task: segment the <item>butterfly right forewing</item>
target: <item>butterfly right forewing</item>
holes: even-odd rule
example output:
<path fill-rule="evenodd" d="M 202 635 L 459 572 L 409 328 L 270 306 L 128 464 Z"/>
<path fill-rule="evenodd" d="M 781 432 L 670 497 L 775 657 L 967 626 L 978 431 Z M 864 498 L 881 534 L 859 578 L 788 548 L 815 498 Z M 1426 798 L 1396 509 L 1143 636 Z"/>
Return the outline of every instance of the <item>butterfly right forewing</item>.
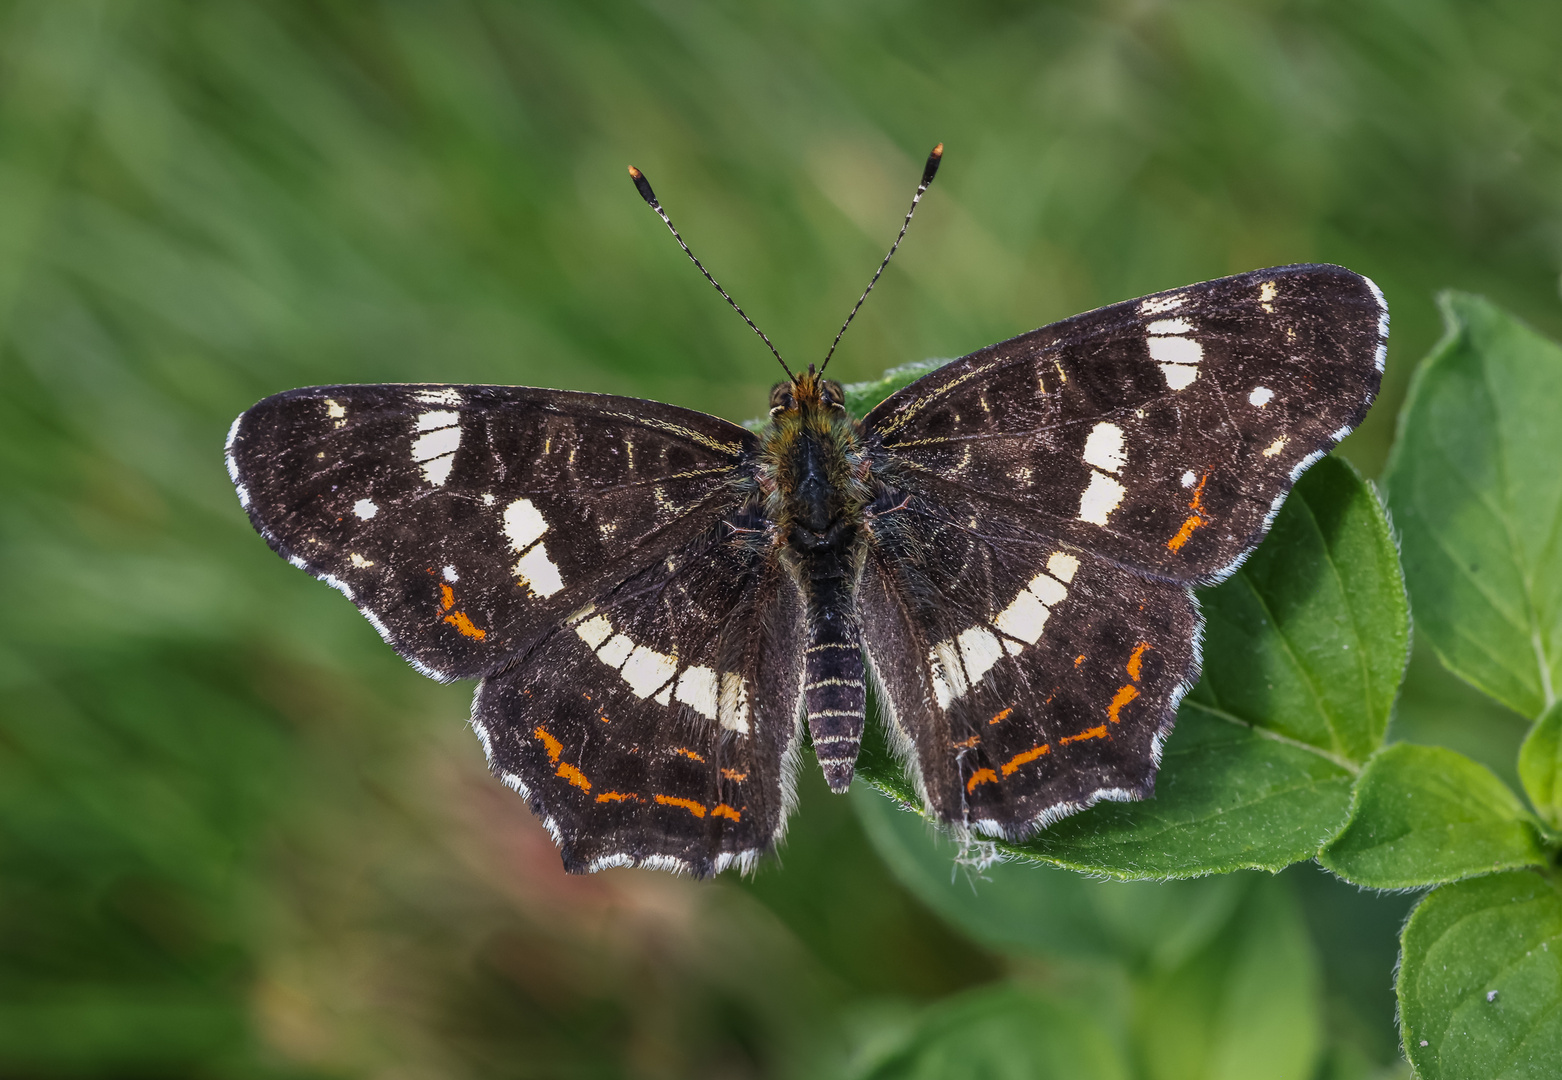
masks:
<path fill-rule="evenodd" d="M 898 483 L 934 501 L 984 495 L 988 513 L 1161 577 L 1204 584 L 1222 578 L 1256 544 L 1300 472 L 1344 438 L 1370 407 L 1381 379 L 1388 318 L 1381 295 L 1370 281 L 1338 266 L 1300 265 L 1256 271 L 1100 308 L 977 351 L 926 376 L 877 405 L 863 422 L 882 454 L 881 465 Z"/>

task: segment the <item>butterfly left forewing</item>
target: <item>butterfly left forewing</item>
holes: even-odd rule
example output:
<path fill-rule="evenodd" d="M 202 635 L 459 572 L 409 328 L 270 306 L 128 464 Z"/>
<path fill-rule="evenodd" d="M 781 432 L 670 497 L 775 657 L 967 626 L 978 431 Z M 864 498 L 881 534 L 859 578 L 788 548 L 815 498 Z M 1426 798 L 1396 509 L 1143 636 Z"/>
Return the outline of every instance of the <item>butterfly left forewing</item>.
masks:
<path fill-rule="evenodd" d="M 1183 581 L 1212 581 L 1227 573 L 1256 544 L 1299 473 L 1348 434 L 1370 406 L 1382 377 L 1387 310 L 1371 281 L 1338 267 L 1303 265 L 1256 271 L 1102 308 L 973 353 L 892 395 L 868 414 L 863 424 L 881 450 L 880 466 L 905 487 L 936 501 L 977 492 L 1005 522 L 1042 531 L 1157 576 Z"/>
<path fill-rule="evenodd" d="M 714 417 L 649 401 L 519 387 L 386 385 L 319 387 L 292 391 L 263 400 L 235 421 L 228 445 L 228 466 L 253 524 L 281 555 L 345 592 L 396 649 L 427 673 L 442 678 L 472 677 L 496 669 L 568 614 L 627 576 L 708 530 L 737 501 L 728 480 L 753 443 L 747 431 Z"/>
<path fill-rule="evenodd" d="M 878 508 L 859 591 L 864 641 L 891 729 L 930 809 L 946 823 L 1017 839 L 1049 821 L 1104 799 L 1142 798 L 1151 791 L 1161 743 L 1171 728 L 1177 702 L 1197 675 L 1199 622 L 1196 605 L 1186 586 L 1147 578 L 1073 545 L 1010 529 L 983 516 L 980 499 L 930 502 L 904 493 L 886 497 Z"/>
<path fill-rule="evenodd" d="M 707 875 L 731 865 L 747 867 L 780 836 L 792 797 L 793 758 L 799 737 L 802 660 L 801 604 L 796 586 L 777 561 L 741 538 L 758 523 L 738 514 L 663 560 L 631 576 L 543 638 L 505 670 L 483 680 L 472 717 L 495 773 L 526 797 L 560 844 L 567 869 L 579 872 L 620 865 L 641 865 Z"/>

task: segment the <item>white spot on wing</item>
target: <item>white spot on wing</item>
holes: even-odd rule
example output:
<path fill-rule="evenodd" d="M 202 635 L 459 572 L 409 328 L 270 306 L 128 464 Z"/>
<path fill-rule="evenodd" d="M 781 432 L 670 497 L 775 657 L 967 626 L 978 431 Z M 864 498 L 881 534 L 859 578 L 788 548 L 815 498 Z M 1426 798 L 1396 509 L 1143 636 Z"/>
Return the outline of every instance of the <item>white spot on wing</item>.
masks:
<path fill-rule="evenodd" d="M 1153 335 L 1175 335 L 1192 333 L 1192 326 L 1188 321 L 1181 319 L 1167 319 L 1151 322 L 1147 327 L 1147 333 Z"/>
<path fill-rule="evenodd" d="M 416 421 L 416 430 L 422 432 L 445 428 L 458 424 L 459 420 L 458 413 L 451 411 L 431 411 L 420 414 Z"/>
<path fill-rule="evenodd" d="M 611 623 L 605 616 L 597 615 L 578 624 L 575 629 L 578 636 L 595 652 L 613 633 Z"/>
<path fill-rule="evenodd" d="M 1089 464 L 1110 473 L 1117 473 L 1125 465 L 1124 442 L 1124 433 L 1120 427 L 1108 421 L 1103 421 L 1096 424 L 1087 438 L 1083 453 L 1083 460 Z"/>
<path fill-rule="evenodd" d="M 1181 307 L 1184 301 L 1183 297 L 1174 294 L 1164 296 L 1148 298 L 1141 301 L 1139 308 L 1140 313 L 1144 315 L 1151 315 L 1174 310 Z"/>
<path fill-rule="evenodd" d="M 1181 486 L 1185 488 L 1191 488 L 1194 484 L 1196 480 L 1195 474 L 1191 471 L 1185 471 L 1180 478 Z"/>
<path fill-rule="evenodd" d="M 514 566 L 514 573 L 521 584 L 527 587 L 538 597 L 545 598 L 559 592 L 563 587 L 562 579 L 557 568 L 547 555 L 546 546 L 539 543 L 529 549 Z"/>
<path fill-rule="evenodd" d="M 368 499 L 358 499 L 353 506 L 353 511 L 360 519 L 367 520 L 371 519 L 377 515 L 379 509 L 375 503 Z"/>
<path fill-rule="evenodd" d="M 635 648 L 634 642 L 625 635 L 620 633 L 612 637 L 607 643 L 597 650 L 597 658 L 611 668 L 619 669 Z"/>
<path fill-rule="evenodd" d="M 412 445 L 412 456 L 415 461 L 422 462 L 449 454 L 453 454 L 459 446 L 461 435 L 459 427 L 446 427 L 428 432 L 415 440 Z"/>
<path fill-rule="evenodd" d="M 1277 293 L 1277 287 L 1275 281 L 1271 280 L 1261 283 L 1259 299 L 1260 305 L 1265 312 L 1273 313 L 1272 302 Z"/>
<path fill-rule="evenodd" d="M 1033 645 L 1039 640 L 1050 612 L 1029 590 L 1022 590 L 1011 604 L 993 620 L 1000 631 L 1009 636 Z"/>
<path fill-rule="evenodd" d="M 992 668 L 1003 655 L 1003 651 L 997 638 L 984 627 L 970 627 L 958 636 L 961 656 L 964 661 L 967 676 L 972 684 L 979 681 L 986 672 Z"/>
<path fill-rule="evenodd" d="M 327 415 L 331 420 L 340 421 L 346 416 L 346 411 L 344 407 L 336 401 L 332 399 L 325 399 L 324 403 L 327 408 Z M 337 424 L 338 427 L 342 425 Z"/>
<path fill-rule="evenodd" d="M 353 566 L 360 569 L 368 568 L 374 565 L 374 562 L 355 552 L 350 554 L 350 560 Z"/>
<path fill-rule="evenodd" d="M 1270 388 L 1259 386 L 1253 389 L 1249 395 L 1249 403 L 1254 406 L 1262 408 L 1274 398 L 1274 393 Z"/>
<path fill-rule="evenodd" d="M 1042 603 L 1050 607 L 1060 603 L 1067 595 L 1068 590 L 1065 585 L 1045 574 L 1037 574 L 1028 584 L 1027 589 Z"/>
<path fill-rule="evenodd" d="M 744 679 L 740 674 L 733 672 L 723 673 L 718 708 L 718 721 L 723 728 L 746 734 L 750 729 L 749 719 L 750 713 L 748 690 Z"/>
<path fill-rule="evenodd" d="M 548 529 L 548 524 L 529 499 L 522 498 L 510 503 L 506 508 L 503 515 L 503 530 L 515 551 L 523 552 L 539 539 Z"/>
<path fill-rule="evenodd" d="M 1147 339 L 1150 355 L 1157 363 L 1197 365 L 1203 359 L 1203 350 L 1199 342 L 1189 337 L 1151 337 Z"/>
<path fill-rule="evenodd" d="M 1055 552 L 1049 557 L 1047 568 L 1052 575 L 1066 583 L 1071 582 L 1078 570 L 1080 563 L 1077 557 L 1064 552 Z"/>
<path fill-rule="evenodd" d="M 1181 391 L 1197 379 L 1198 368 L 1192 365 L 1174 364 L 1167 363 L 1159 365 L 1169 388 L 1175 391 Z"/>
<path fill-rule="evenodd" d="M 676 698 L 710 720 L 716 720 L 718 713 L 717 681 L 714 670 L 700 665 L 687 667 L 679 677 L 675 694 Z"/>
<path fill-rule="evenodd" d="M 486 493 L 481 496 L 482 503 L 486 506 L 491 506 L 495 504 L 495 497 L 490 493 Z"/>
<path fill-rule="evenodd" d="M 455 583 L 459 581 L 459 577 L 455 567 L 450 565 L 447 565 L 442 568 L 442 575 L 445 581 L 451 583 Z"/>
<path fill-rule="evenodd" d="M 1101 526 L 1106 525 L 1109 516 L 1121 503 L 1126 488 L 1119 482 L 1103 473 L 1092 470 L 1089 483 L 1082 494 L 1078 519 Z"/>
<path fill-rule="evenodd" d="M 462 404 L 461 394 L 454 387 L 421 389 L 414 394 L 414 399 L 421 404 L 458 406 Z"/>
<path fill-rule="evenodd" d="M 1287 442 L 1286 438 L 1282 437 L 1277 439 L 1262 451 L 1263 456 L 1268 457 L 1273 457 L 1279 454 Z"/>

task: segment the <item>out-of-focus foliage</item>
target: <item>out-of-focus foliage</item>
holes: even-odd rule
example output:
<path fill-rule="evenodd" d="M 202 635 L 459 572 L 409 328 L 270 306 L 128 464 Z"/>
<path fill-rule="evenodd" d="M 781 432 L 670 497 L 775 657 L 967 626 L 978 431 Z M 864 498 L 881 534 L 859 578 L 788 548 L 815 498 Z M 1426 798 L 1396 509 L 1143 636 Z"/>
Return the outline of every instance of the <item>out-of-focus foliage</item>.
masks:
<path fill-rule="evenodd" d="M 928 1068 L 959 1015 L 998 1033 L 1027 1001 L 1075 1040 L 1077 1060 L 1139 1076 L 1259 1075 L 1282 1059 L 1353 1078 L 1394 1066 L 1393 941 L 1408 900 L 1366 896 L 1302 867 L 1244 893 L 1231 924 L 1181 967 L 1145 975 L 1143 942 L 1085 957 L 973 937 L 948 907 L 897 883 L 850 809 L 809 776 L 784 854 L 750 882 L 692 883 L 634 871 L 570 880 L 524 805 L 489 780 L 463 720 L 469 688 L 433 686 L 404 667 L 341 598 L 275 559 L 247 527 L 222 471 L 220 447 L 230 418 L 264 394 L 307 383 L 401 379 L 516 382 L 652 396 L 738 418 L 758 412 L 775 371 L 762 347 L 696 276 L 627 183 L 625 164 L 642 166 L 694 247 L 791 359 L 821 353 L 893 233 L 927 147 L 948 145 L 938 185 L 830 370 L 851 382 L 907 361 L 952 356 L 1101 303 L 1265 264 L 1334 260 L 1374 277 L 1395 313 L 1384 401 L 1345 450 L 1370 475 L 1383 461 L 1411 364 L 1439 334 L 1432 292 L 1447 285 L 1484 293 L 1556 338 L 1562 246 L 1562 10 L 1548 4 L 1424 2 L 674 3 L 11 0 L 0 4 L 0 559 L 0 1071 L 20 1075 L 744 1076 Z M 1487 702 L 1418 654 L 1392 733 L 1456 748 L 1510 780 L 1527 720 Z M 1522 871 L 1440 889 L 1407 930 L 1408 943 L 1445 934 L 1439 919 L 1529 895 Z M 1260 1040 L 1239 1011 L 1267 1000 L 1285 994 L 1310 1022 Z M 1472 1006 L 1416 990 L 1406 1022 Z M 1255 935 L 1286 948 L 1244 961 Z"/>

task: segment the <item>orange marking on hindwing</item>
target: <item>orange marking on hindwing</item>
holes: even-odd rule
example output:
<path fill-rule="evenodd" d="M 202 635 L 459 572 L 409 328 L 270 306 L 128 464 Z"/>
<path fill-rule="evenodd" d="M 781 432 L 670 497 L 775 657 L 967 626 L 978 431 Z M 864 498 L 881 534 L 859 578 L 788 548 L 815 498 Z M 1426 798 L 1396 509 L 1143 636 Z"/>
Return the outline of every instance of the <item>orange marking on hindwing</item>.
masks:
<path fill-rule="evenodd" d="M 562 751 L 562 744 L 542 727 L 538 726 L 534 731 L 534 737 L 542 741 L 548 756 L 550 763 L 557 763 Z"/>
<path fill-rule="evenodd" d="M 725 817 L 735 822 L 740 821 L 742 812 L 724 803 L 720 803 L 710 811 L 713 816 Z"/>
<path fill-rule="evenodd" d="M 1009 776 L 1018 770 L 1020 766 L 1028 763 L 1050 753 L 1050 744 L 1042 744 L 1027 751 L 1017 754 L 1001 767 L 1004 776 Z"/>
<path fill-rule="evenodd" d="M 727 768 L 720 769 L 722 776 L 735 782 L 741 782 L 747 779 L 747 772 L 739 772 L 735 770 Z"/>
<path fill-rule="evenodd" d="M 1120 710 L 1139 696 L 1139 692 L 1137 688 L 1131 685 L 1123 685 L 1117 691 L 1107 710 L 1109 721 L 1115 724 L 1120 722 Z"/>
<path fill-rule="evenodd" d="M 982 768 L 973 773 L 967 783 L 968 792 L 972 791 L 982 783 L 998 782 L 998 775 L 992 768 Z"/>
<path fill-rule="evenodd" d="M 1102 725 L 1071 736 L 1066 736 L 1059 740 L 1061 745 L 1067 745 L 1075 742 L 1109 738 L 1107 725 Z"/>
<path fill-rule="evenodd" d="M 996 724 L 1006 719 L 1011 715 L 1013 711 L 1012 707 L 1006 707 L 1001 711 L 989 720 L 989 724 Z"/>
<path fill-rule="evenodd" d="M 590 790 L 592 785 L 583 773 L 576 767 L 567 763 L 560 763 L 556 771 L 556 775 L 566 779 L 569 783 L 586 791 Z"/>
<path fill-rule="evenodd" d="M 704 763 L 705 759 L 702 755 L 690 749 L 683 747 L 678 747 L 675 751 L 676 754 L 684 756 L 697 762 Z"/>
<path fill-rule="evenodd" d="M 440 587 L 442 595 L 441 611 L 449 611 L 454 605 L 454 595 L 453 590 L 448 584 L 440 583 Z"/>
<path fill-rule="evenodd" d="M 474 625 L 464 612 L 456 611 L 446 616 L 444 621 L 452 625 L 463 635 L 480 641 L 486 637 L 486 631 Z"/>
<path fill-rule="evenodd" d="M 1207 523 L 1206 519 L 1202 516 L 1202 494 L 1208 477 L 1208 472 L 1199 480 L 1188 508 L 1193 512 L 1183 522 L 1178 532 L 1167 543 L 1167 548 L 1176 553 L 1188 541 L 1195 529 Z"/>
<path fill-rule="evenodd" d="M 1076 657 L 1073 663 L 1076 668 L 1082 664 L 1086 658 L 1085 654 L 1081 654 Z"/>
<path fill-rule="evenodd" d="M 980 743 L 980 735 L 974 735 L 965 740 L 951 743 L 952 748 L 972 748 Z"/>
<path fill-rule="evenodd" d="M 600 803 L 626 801 L 633 801 L 638 802 L 642 801 L 639 796 L 631 793 L 625 793 L 614 791 L 605 792 L 596 796 L 596 802 Z"/>
<path fill-rule="evenodd" d="M 1126 670 L 1131 679 L 1136 683 L 1140 680 L 1142 672 L 1142 658 L 1144 653 L 1152 647 L 1148 642 L 1141 641 L 1136 646 L 1126 666 Z"/>
<path fill-rule="evenodd" d="M 663 805 L 676 806 L 685 809 L 698 818 L 703 818 L 707 812 L 705 805 L 689 799 L 669 796 L 657 793 L 654 797 L 656 802 Z"/>

